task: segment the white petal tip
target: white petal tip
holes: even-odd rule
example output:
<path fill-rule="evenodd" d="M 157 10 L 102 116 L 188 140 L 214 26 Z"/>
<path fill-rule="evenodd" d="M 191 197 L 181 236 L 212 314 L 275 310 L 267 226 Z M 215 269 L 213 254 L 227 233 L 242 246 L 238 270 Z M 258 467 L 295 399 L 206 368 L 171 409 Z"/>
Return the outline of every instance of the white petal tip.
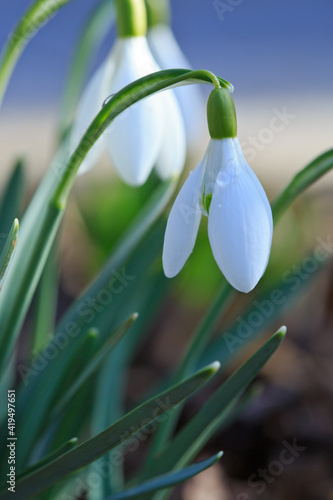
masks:
<path fill-rule="evenodd" d="M 230 284 L 238 291 L 242 293 L 249 293 L 255 288 L 259 281 L 259 280 L 254 281 L 256 282 L 252 282 L 248 283 L 248 282 L 233 284 L 230 280 Z"/>
<path fill-rule="evenodd" d="M 220 369 L 221 365 L 222 364 L 218 361 L 216 361 L 212 363 L 209 365 L 209 369 L 210 368 L 215 372 L 216 372 Z"/>
<path fill-rule="evenodd" d="M 179 263 L 178 261 L 176 264 L 175 259 L 172 259 L 172 256 L 168 255 L 168 256 L 163 253 L 162 258 L 163 270 L 164 274 L 167 278 L 171 279 L 178 275 L 181 270 L 183 266 L 183 264 L 180 268 Z"/>

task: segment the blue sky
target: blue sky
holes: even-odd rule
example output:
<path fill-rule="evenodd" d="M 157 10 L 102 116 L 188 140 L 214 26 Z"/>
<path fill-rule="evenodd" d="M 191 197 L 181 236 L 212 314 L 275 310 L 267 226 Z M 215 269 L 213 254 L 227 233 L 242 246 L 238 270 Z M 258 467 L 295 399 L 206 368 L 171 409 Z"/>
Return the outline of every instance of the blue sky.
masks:
<path fill-rule="evenodd" d="M 174 0 L 172 25 L 178 40 L 194 67 L 209 69 L 233 82 L 240 95 L 279 93 L 284 94 L 290 92 L 301 94 L 332 92 L 333 84 L 333 32 L 332 28 L 333 4 L 332 0 L 228 0 L 224 1 L 202 0 Z M 98 4 L 98 0 L 74 0 L 65 7 L 30 42 L 16 68 L 5 101 L 5 107 L 38 101 L 42 104 L 56 105 L 60 98 L 68 69 L 74 44 L 81 27 L 93 7 Z M 4 45 L 7 37 L 26 8 L 27 0 L 0 0 L 1 17 L 0 26 L 0 47 Z M 112 34 L 103 45 L 94 64 L 96 66 L 106 54 L 112 42 Z"/>

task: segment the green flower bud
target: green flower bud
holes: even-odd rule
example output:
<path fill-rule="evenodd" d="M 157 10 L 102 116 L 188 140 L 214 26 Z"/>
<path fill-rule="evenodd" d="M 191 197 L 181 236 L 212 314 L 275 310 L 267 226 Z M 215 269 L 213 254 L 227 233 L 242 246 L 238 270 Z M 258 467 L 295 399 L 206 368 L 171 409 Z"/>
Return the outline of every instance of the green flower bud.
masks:
<path fill-rule="evenodd" d="M 225 88 L 215 88 L 210 94 L 207 105 L 207 116 L 209 132 L 212 139 L 216 139 L 233 138 L 237 136 L 237 124 L 236 113 L 234 103 L 229 91 Z"/>
<path fill-rule="evenodd" d="M 147 31 L 147 14 L 144 0 L 116 0 L 117 23 L 118 33 L 119 37 L 145 36 Z"/>
<path fill-rule="evenodd" d="M 157 25 L 170 25 L 170 7 L 169 0 L 145 0 L 147 10 L 147 14 L 148 26 L 150 28 Z"/>

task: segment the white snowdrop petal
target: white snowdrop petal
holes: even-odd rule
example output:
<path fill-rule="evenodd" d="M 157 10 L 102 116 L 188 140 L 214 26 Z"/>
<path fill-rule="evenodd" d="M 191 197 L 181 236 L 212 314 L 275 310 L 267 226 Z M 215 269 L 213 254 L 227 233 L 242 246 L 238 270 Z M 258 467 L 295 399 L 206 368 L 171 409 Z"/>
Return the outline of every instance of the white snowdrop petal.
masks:
<path fill-rule="evenodd" d="M 259 181 L 254 180 L 254 173 L 249 171 L 250 167 L 237 164 L 231 160 L 228 164 L 224 165 L 217 178 L 210 207 L 208 222 L 208 233 L 213 255 L 222 272 L 231 285 L 238 290 L 246 293 L 253 289 L 263 274 L 266 268 L 270 251 L 272 236 L 271 226 L 272 222 L 271 210 L 263 198 L 261 190 L 258 186 Z"/>
<path fill-rule="evenodd" d="M 161 94 L 163 100 L 164 122 L 164 132 L 160 151 L 156 163 L 156 170 L 159 176 L 163 181 L 173 176 L 179 176 L 184 167 L 186 156 L 186 141 L 183 120 L 178 104 L 172 92 L 173 91 L 166 91 Z"/>
<path fill-rule="evenodd" d="M 105 89 L 105 81 L 111 79 L 114 68 L 114 60 L 110 55 L 97 70 L 88 83 L 80 101 L 70 139 L 70 155 L 74 152 L 84 134 L 95 117 L 101 109 L 104 101 L 107 96 Z M 79 174 L 85 173 L 93 167 L 99 159 L 103 152 L 104 146 L 103 141 L 104 133 L 94 144 L 87 154 L 80 167 Z"/>
<path fill-rule="evenodd" d="M 202 125 L 205 121 L 205 106 L 201 92 L 197 85 L 189 85 L 185 87 L 178 87 L 173 90 L 176 96 L 180 106 L 184 121 L 187 142 L 190 153 L 196 152 L 201 144 L 206 129 Z M 153 54 L 158 64 L 162 69 L 177 68 L 191 68 L 190 64 L 181 50 L 169 26 L 165 25 L 158 25 L 153 27 L 148 31 L 147 38 Z"/>
<path fill-rule="evenodd" d="M 115 119 L 106 132 L 105 137 L 105 143 L 115 167 L 125 182 L 132 185 L 139 185 L 144 183 L 149 175 L 157 158 L 161 145 L 163 130 L 163 110 L 160 96 L 153 96 L 130 107 Z M 115 93 L 133 81 L 159 69 L 158 68 L 150 53 L 146 39 L 142 36 L 117 40 L 117 69 L 108 94 Z"/>
<path fill-rule="evenodd" d="M 265 191 L 263 187 L 255 174 L 251 168 L 248 164 L 244 156 L 238 139 L 234 138 L 233 140 L 234 142 L 238 157 L 238 158 L 243 165 L 246 165 L 249 174 L 256 185 L 260 193 L 264 203 L 267 209 L 267 212 L 270 213 L 270 221 L 271 235 L 273 235 L 273 219 L 271 210 L 271 206 L 268 199 Z"/>
<path fill-rule="evenodd" d="M 165 275 L 170 278 L 176 276 L 182 268 L 193 250 L 195 243 L 201 219 L 201 212 L 199 204 L 199 199 L 201 195 L 200 188 L 204 170 L 204 163 L 202 160 L 197 167 L 189 175 L 177 197 L 170 213 L 167 224 L 164 241 L 162 260 Z"/>

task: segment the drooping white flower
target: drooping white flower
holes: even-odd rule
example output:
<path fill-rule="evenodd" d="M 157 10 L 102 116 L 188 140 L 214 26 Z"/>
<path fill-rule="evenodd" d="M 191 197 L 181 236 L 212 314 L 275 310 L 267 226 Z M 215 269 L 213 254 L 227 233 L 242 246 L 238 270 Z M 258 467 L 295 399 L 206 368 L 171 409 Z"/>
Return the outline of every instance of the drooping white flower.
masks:
<path fill-rule="evenodd" d="M 186 146 L 184 125 L 180 110 L 172 91 L 167 91 L 136 103 L 119 115 L 104 134 L 99 138 L 88 153 L 80 168 L 80 174 L 92 168 L 106 148 L 118 173 L 125 182 L 131 185 L 140 185 L 145 182 L 154 166 L 159 176 L 164 179 L 181 172 L 185 162 Z M 120 34 L 111 53 L 89 82 L 80 102 L 76 119 L 71 136 L 71 151 L 75 149 L 92 120 L 100 110 L 106 98 L 114 94 L 133 81 L 159 70 L 157 65 L 150 51 L 146 38 L 143 34 L 128 35 Z M 127 0 L 135 15 L 140 2 L 134 2 Z M 118 2 L 120 13 L 124 3 Z"/>
<path fill-rule="evenodd" d="M 267 267 L 270 252 L 273 230 L 272 212 L 265 192 L 256 176 L 246 161 L 236 137 L 228 137 L 231 133 L 221 133 L 228 136 L 221 138 L 212 138 L 201 161 L 185 182 L 177 197 L 170 213 L 166 229 L 163 251 L 163 268 L 167 277 L 173 277 L 179 273 L 194 248 L 202 214 L 208 216 L 208 235 L 214 258 L 223 274 L 233 287 L 240 291 L 247 293 L 255 287 Z"/>
<path fill-rule="evenodd" d="M 153 55 L 161 69 L 180 68 L 191 69 L 191 65 L 183 53 L 169 25 L 168 4 L 165 0 L 146 0 L 148 11 L 148 26 L 147 39 Z M 204 131 L 202 125 L 205 113 L 202 95 L 198 86 L 194 85 L 190 85 L 183 87 L 178 87 L 174 89 L 182 114 L 184 121 L 188 152 L 195 153 L 201 144 Z"/>

